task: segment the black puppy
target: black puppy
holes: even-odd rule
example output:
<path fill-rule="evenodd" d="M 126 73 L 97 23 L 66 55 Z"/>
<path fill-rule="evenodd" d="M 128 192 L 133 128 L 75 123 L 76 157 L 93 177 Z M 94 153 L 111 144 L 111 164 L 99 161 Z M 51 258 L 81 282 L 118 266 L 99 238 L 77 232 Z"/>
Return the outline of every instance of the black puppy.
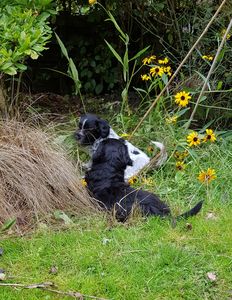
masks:
<path fill-rule="evenodd" d="M 103 140 L 110 138 L 119 139 L 121 138 L 117 134 L 108 123 L 108 122 L 92 114 L 86 114 L 81 117 L 79 123 L 78 128 L 75 133 L 75 137 L 79 144 L 84 145 L 89 147 L 89 151 L 91 158 L 94 153 Z M 150 159 L 147 154 L 142 151 L 136 147 L 128 141 L 124 141 L 126 146 L 130 157 L 133 162 L 133 166 L 128 165 L 125 171 L 124 176 L 126 181 L 131 177 L 135 175 L 142 169 L 150 164 Z M 155 161 L 155 165 L 152 167 L 159 167 L 166 161 L 167 157 L 166 149 L 162 143 L 154 141 L 150 142 L 160 149 L 159 158 Z M 91 167 L 91 160 L 85 167 L 88 169 Z"/>
<path fill-rule="evenodd" d="M 125 221 L 132 211 L 134 206 L 138 205 L 143 215 L 146 216 L 153 215 L 162 217 L 171 215 L 170 209 L 165 203 L 160 200 L 158 196 L 149 192 L 139 189 L 137 190 L 129 186 L 124 180 L 124 172 L 127 166 L 132 165 L 132 161 L 129 156 L 127 148 L 125 145 L 123 140 L 113 139 L 108 139 L 101 142 L 95 153 L 93 155 L 92 159 L 93 161 L 91 170 L 87 171 L 85 177 L 87 184 L 87 186 L 93 197 L 100 201 L 107 210 L 112 210 L 114 207 L 116 218 L 121 221 Z M 189 217 L 197 214 L 200 210 L 202 206 L 202 201 L 190 210 L 179 216 L 176 219 Z"/>

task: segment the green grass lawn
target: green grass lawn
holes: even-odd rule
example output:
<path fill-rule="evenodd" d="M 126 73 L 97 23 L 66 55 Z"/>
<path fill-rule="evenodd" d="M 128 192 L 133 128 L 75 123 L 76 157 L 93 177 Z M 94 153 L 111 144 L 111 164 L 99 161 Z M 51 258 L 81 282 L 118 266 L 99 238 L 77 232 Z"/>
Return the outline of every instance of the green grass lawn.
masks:
<path fill-rule="evenodd" d="M 0 247 L 4 248 L 4 254 L 0 258 L 0 269 L 6 270 L 7 278 L 4 282 L 15 282 L 28 284 L 53 281 L 61 291 L 78 291 L 82 294 L 109 299 L 123 299 L 128 300 L 147 299 L 232 299 L 232 217 L 232 207 L 231 203 L 232 187 L 231 173 L 232 157 L 231 139 L 227 138 L 211 145 L 205 146 L 192 153 L 188 159 L 186 169 L 180 173 L 175 170 L 175 162 L 169 150 L 169 159 L 165 167 L 146 176 L 152 179 L 152 184 L 143 187 L 157 193 L 169 203 L 174 215 L 188 209 L 199 200 L 204 200 L 203 208 L 199 215 L 188 220 L 178 222 L 176 227 L 172 228 L 170 220 L 161 220 L 157 218 L 139 219 L 127 224 L 112 223 L 104 216 L 83 217 L 76 221 L 74 225 L 58 229 L 48 227 L 22 237 L 1 236 Z M 8 300 L 17 299 L 71 299 L 47 291 L 31 289 L 24 289 L 8 287 L 0 287 L 0 299 Z M 210 168 L 214 168 L 218 177 L 207 186 L 199 182 L 197 178 L 200 170 Z M 55 266 L 59 269 L 56 274 L 49 273 L 51 266 Z M 215 280 L 210 280 L 208 272 L 216 275 Z M 167 144 L 171 147 L 175 142 L 170 139 Z M 141 185 L 143 178 L 140 177 L 138 185 Z"/>
<path fill-rule="evenodd" d="M 35 283 L 53 281 L 62 290 L 75 290 L 84 294 L 113 299 L 228 299 L 231 294 L 232 279 L 231 274 L 232 264 L 232 243 L 231 234 L 232 222 L 231 215 L 232 211 L 231 207 L 222 208 L 215 211 L 217 219 L 206 219 L 206 213 L 211 206 L 206 205 L 202 213 L 198 216 L 191 219 L 192 229 L 187 229 L 185 220 L 181 222 L 172 230 L 169 221 L 152 218 L 128 226 L 118 225 L 110 228 L 102 218 L 82 220 L 74 227 L 67 230 L 58 231 L 46 230 L 24 238 L 13 238 L 2 240 L 1 245 L 5 251 L 4 255 L 0 258 L 0 266 L 7 271 L 8 276 L 13 276 L 6 282 Z M 58 296 L 45 291 L 15 289 L 8 287 L 1 287 L 0 294 L 2 299 L 59 299 Z M 207 272 L 212 272 L 216 274 L 216 281 L 212 282 L 207 278 Z M 54 274 L 48 273 L 52 265 L 58 267 L 58 272 Z"/>

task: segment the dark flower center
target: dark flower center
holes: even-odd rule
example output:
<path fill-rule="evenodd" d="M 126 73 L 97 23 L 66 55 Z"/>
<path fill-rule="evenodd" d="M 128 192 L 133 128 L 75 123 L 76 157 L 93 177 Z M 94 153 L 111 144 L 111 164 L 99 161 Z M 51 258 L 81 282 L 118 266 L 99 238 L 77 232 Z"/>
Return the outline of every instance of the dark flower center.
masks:
<path fill-rule="evenodd" d="M 211 135 L 207 135 L 207 139 L 210 140 L 211 139 Z"/>
<path fill-rule="evenodd" d="M 193 139 L 194 142 L 197 142 L 198 140 L 197 136 L 196 138 L 195 136 Z"/>
<path fill-rule="evenodd" d="M 158 73 L 159 72 L 159 68 L 155 68 L 155 72 Z"/>
<path fill-rule="evenodd" d="M 185 100 L 185 96 L 181 96 L 181 100 Z"/>

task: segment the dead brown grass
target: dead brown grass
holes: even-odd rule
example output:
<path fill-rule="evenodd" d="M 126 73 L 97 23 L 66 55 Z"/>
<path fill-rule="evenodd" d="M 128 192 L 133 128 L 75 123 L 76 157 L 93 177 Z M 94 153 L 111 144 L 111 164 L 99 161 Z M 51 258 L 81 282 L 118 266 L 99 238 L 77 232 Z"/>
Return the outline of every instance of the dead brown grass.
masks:
<path fill-rule="evenodd" d="M 86 190 L 82 185 L 80 176 L 74 166 L 67 158 L 62 150 L 52 142 L 51 135 L 46 134 L 40 130 L 15 121 L 2 121 L 0 124 L 0 224 L 11 218 L 16 218 L 18 225 L 33 224 L 42 218 L 48 220 L 54 211 L 58 209 L 76 215 L 94 211 L 96 207 L 92 203 L 90 198 Z"/>

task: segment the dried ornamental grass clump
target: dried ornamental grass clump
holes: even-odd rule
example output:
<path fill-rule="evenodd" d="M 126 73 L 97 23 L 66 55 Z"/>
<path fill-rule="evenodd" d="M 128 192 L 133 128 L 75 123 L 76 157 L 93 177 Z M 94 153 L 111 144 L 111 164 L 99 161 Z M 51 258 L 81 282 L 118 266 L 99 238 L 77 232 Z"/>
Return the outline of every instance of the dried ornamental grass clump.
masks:
<path fill-rule="evenodd" d="M 47 220 L 56 209 L 71 213 L 75 215 L 94 211 L 94 206 L 85 188 L 81 182 L 81 178 L 72 164 L 66 157 L 63 151 L 52 142 L 52 137 L 39 130 L 14 121 L 0 122 L 0 225 L 10 218 L 16 218 L 16 223 L 25 225 L 27 224 L 31 225 L 41 218 Z"/>

